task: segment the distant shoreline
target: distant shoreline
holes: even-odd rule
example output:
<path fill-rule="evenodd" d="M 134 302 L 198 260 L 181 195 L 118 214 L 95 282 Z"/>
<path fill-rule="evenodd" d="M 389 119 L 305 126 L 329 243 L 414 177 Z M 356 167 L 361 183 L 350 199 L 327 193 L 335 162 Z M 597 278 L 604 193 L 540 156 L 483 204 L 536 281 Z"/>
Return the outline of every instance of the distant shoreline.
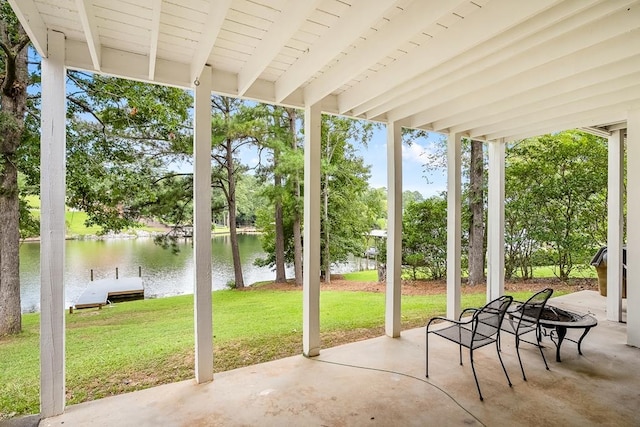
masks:
<path fill-rule="evenodd" d="M 146 238 L 166 235 L 170 228 L 167 228 L 167 231 L 151 231 L 139 230 L 134 232 L 116 233 L 109 233 L 102 235 L 89 234 L 83 235 L 69 235 L 65 236 L 65 240 L 96 240 L 119 239 L 125 239 Z M 263 232 L 253 227 L 243 227 L 237 229 L 237 234 L 262 234 Z M 34 237 L 28 237 L 20 240 L 20 243 L 27 242 L 39 242 L 41 239 L 39 235 Z M 230 234 L 229 229 L 220 230 L 218 231 L 214 229 L 211 233 L 212 236 L 219 235 Z M 179 238 L 193 238 L 191 237 L 176 237 Z"/>

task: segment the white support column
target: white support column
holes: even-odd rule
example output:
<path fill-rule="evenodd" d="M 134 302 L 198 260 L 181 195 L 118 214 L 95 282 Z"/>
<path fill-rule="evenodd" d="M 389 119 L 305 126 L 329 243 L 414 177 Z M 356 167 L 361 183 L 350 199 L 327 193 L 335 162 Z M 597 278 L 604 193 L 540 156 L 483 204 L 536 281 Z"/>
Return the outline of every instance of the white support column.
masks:
<path fill-rule="evenodd" d="M 303 354 L 308 357 L 317 356 L 320 351 L 320 181 L 321 153 L 321 117 L 320 103 L 305 107 L 304 158 L 304 206 L 303 291 Z"/>
<path fill-rule="evenodd" d="M 212 267 L 211 224 L 211 70 L 210 66 L 205 66 L 199 79 L 199 83 L 195 86 L 194 117 L 194 257 L 194 314 L 195 336 L 195 377 L 197 384 L 213 380 L 213 336 L 212 313 Z"/>
<path fill-rule="evenodd" d="M 44 418 L 62 414 L 65 407 L 65 311 L 64 302 L 65 228 L 66 114 L 65 80 L 66 72 L 64 64 L 65 52 L 65 37 L 62 32 L 48 31 L 48 58 L 42 58 L 41 151 L 41 225 L 40 267 L 41 285 L 40 305 L 41 313 L 40 336 L 40 413 Z"/>
<path fill-rule="evenodd" d="M 461 134 L 449 134 L 448 138 L 447 167 L 447 284 L 447 317 L 452 318 L 457 318 L 461 310 Z"/>
<path fill-rule="evenodd" d="M 624 155 L 624 131 L 616 130 L 608 139 L 608 225 L 607 248 L 607 319 L 613 321 L 622 321 L 622 284 L 623 276 L 622 272 L 623 218 L 623 205 Z"/>
<path fill-rule="evenodd" d="M 489 141 L 488 146 L 488 227 L 487 233 L 488 258 L 487 302 L 491 301 L 504 294 L 504 209 L 505 187 L 505 143 L 496 141 Z"/>
<path fill-rule="evenodd" d="M 398 122 L 387 123 L 387 168 L 388 192 L 387 197 L 388 203 L 387 238 L 386 283 L 385 334 L 391 337 L 399 337 L 401 330 L 401 290 L 402 226 L 402 139 L 401 132 L 402 128 Z"/>
<path fill-rule="evenodd" d="M 627 225 L 627 344 L 640 348 L 640 221 L 628 220 Z M 640 193 L 640 109 L 628 112 L 627 125 L 627 218 L 631 219 L 640 218 L 640 197 L 636 196 Z"/>

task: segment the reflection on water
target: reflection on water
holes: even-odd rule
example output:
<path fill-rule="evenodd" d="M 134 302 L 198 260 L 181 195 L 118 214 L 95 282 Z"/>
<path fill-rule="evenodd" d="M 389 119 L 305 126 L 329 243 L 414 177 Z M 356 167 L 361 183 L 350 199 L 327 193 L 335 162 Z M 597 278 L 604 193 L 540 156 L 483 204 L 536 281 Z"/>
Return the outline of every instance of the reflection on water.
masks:
<path fill-rule="evenodd" d="M 151 238 L 137 238 L 135 239 L 77 240 L 65 241 L 65 307 L 72 306 L 88 285 L 93 268 L 95 280 L 111 277 L 115 279 L 115 268 L 119 269 L 119 277 L 137 276 L 141 266 L 146 298 L 193 293 L 193 251 L 191 239 L 179 240 L 178 244 L 180 251 L 176 254 L 155 244 Z M 40 288 L 39 261 L 40 242 L 26 242 L 21 245 L 20 254 L 21 301 L 23 312 L 39 311 Z M 238 236 L 242 262 L 244 279 L 246 284 L 275 279 L 275 273 L 267 267 L 257 267 L 253 265 L 254 260 L 264 255 L 258 235 L 242 234 Z M 234 280 L 230 240 L 228 235 L 212 236 L 212 290 L 225 289 L 228 283 Z M 345 265 L 335 271 L 342 272 L 351 270 L 351 266 Z M 288 277 L 293 275 L 293 271 L 287 271 Z"/>
<path fill-rule="evenodd" d="M 192 239 L 178 240 L 179 253 L 175 254 L 155 244 L 151 238 L 131 239 L 85 240 L 67 240 L 65 246 L 66 255 L 65 268 L 65 306 L 71 306 L 86 288 L 90 280 L 92 268 L 95 280 L 116 276 L 114 270 L 118 267 L 119 277 L 137 276 L 141 266 L 146 298 L 193 293 L 193 256 Z M 22 311 L 39 311 L 40 286 L 39 267 L 40 242 L 24 242 L 20 249 L 20 270 Z M 234 277 L 230 242 L 228 235 L 212 236 L 212 290 L 224 289 Z M 253 265 L 254 260 L 264 255 L 258 235 L 243 234 L 239 236 L 239 242 L 245 282 L 249 284 L 275 278 L 275 274 L 268 268 L 260 268 Z"/>

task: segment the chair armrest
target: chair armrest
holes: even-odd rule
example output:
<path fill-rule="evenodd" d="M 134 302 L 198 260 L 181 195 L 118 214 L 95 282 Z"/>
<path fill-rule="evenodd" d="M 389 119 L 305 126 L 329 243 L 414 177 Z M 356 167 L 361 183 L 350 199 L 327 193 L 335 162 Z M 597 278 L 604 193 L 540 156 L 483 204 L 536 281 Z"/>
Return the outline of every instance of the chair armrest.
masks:
<path fill-rule="evenodd" d="M 469 312 L 473 312 L 474 314 L 480 310 L 477 308 L 467 308 L 463 310 L 462 311 L 459 316 L 458 321 L 462 321 L 460 320 L 464 317 L 465 313 Z"/>
<path fill-rule="evenodd" d="M 472 319 L 471 319 L 467 321 L 462 321 L 451 319 L 441 316 L 437 316 L 430 319 L 426 327 L 427 331 L 428 332 L 429 332 L 429 328 L 432 322 L 436 321 L 437 320 L 446 322 L 457 325 L 465 325 L 470 323 L 474 320 Z"/>

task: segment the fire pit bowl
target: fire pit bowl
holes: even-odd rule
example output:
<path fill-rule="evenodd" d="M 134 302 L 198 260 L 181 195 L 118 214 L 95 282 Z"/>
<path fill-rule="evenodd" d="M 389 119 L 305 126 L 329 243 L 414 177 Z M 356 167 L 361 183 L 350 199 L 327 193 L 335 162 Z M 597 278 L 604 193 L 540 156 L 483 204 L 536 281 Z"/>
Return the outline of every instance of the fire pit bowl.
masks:
<path fill-rule="evenodd" d="M 576 343 L 577 345 L 579 354 L 582 355 L 581 344 L 583 340 L 592 327 L 597 326 L 597 319 L 589 314 L 582 314 L 570 311 L 553 306 L 547 304 L 544 308 L 540 316 L 538 334 L 541 339 L 541 334 L 549 337 L 556 347 L 556 361 L 561 363 L 560 350 L 562 343 L 565 339 Z M 566 337 L 567 329 L 584 329 L 583 333 L 577 341 Z M 526 317 L 532 317 L 527 315 L 527 310 L 522 314 Z"/>

